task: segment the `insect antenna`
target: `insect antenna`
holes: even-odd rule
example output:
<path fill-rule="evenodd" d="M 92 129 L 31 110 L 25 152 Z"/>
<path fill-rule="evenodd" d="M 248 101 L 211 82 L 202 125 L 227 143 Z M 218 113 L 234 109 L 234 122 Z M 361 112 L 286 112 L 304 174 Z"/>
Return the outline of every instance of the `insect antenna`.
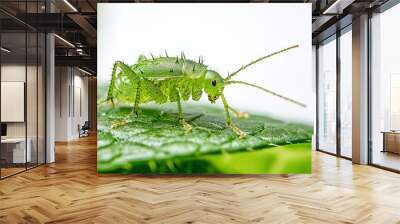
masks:
<path fill-rule="evenodd" d="M 154 61 L 154 57 L 152 53 L 150 53 L 151 56 Z"/>
<path fill-rule="evenodd" d="M 225 79 L 225 81 L 227 81 L 231 79 L 234 76 L 248 67 L 257 63 L 263 60 L 276 55 L 292 49 L 299 47 L 299 45 L 294 45 L 289 47 L 288 47 L 272 53 L 265 56 L 259 58 L 253 61 L 252 61 L 246 65 L 242 66 L 241 68 L 227 76 Z"/>
<path fill-rule="evenodd" d="M 167 58 L 168 56 L 168 54 L 166 50 L 165 49 L 165 54 Z"/>
<path fill-rule="evenodd" d="M 263 91 L 278 97 L 287 101 L 298 105 L 302 107 L 306 107 L 306 105 L 305 104 L 298 101 L 294 100 L 290 98 L 277 93 L 262 87 L 254 84 L 241 81 L 237 81 L 231 80 L 233 81 L 229 81 L 225 82 L 225 85 L 237 84 L 241 84 L 253 87 L 258 89 L 263 90 Z"/>

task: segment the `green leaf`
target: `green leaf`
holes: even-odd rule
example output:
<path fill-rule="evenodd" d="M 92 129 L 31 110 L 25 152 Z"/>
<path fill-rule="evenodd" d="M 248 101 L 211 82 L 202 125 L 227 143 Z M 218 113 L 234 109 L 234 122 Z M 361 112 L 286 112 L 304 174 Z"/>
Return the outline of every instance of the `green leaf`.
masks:
<path fill-rule="evenodd" d="M 241 173 L 240 165 L 229 164 L 225 167 L 235 167 L 230 171 L 215 164 L 215 161 L 222 160 L 226 163 L 227 155 L 231 155 L 235 158 L 241 158 L 231 161 L 246 161 L 246 155 L 252 155 L 258 151 L 270 150 L 282 146 L 298 143 L 305 143 L 310 147 L 312 127 L 304 124 L 290 123 L 272 118 L 268 116 L 252 114 L 246 119 L 234 119 L 234 123 L 248 134 L 247 138 L 241 139 L 226 126 L 223 109 L 197 104 L 184 103 L 183 108 L 187 122 L 193 126 L 192 132 L 186 134 L 177 120 L 177 111 L 175 103 L 142 106 L 142 114 L 138 117 L 131 114 L 132 107 L 124 107 L 112 108 L 106 105 L 99 105 L 98 110 L 98 172 L 154 173 L 233 173 Z M 296 146 L 288 150 L 283 148 L 279 151 L 285 150 L 289 153 L 295 153 L 286 164 L 292 164 L 296 157 L 305 158 L 303 162 L 293 163 L 302 168 L 301 164 L 311 167 L 307 147 L 302 145 L 301 150 L 295 152 Z M 116 123 L 123 121 L 123 125 L 110 128 Z M 261 163 L 260 167 L 265 171 L 267 166 Z M 276 161 L 272 157 L 264 161 Z M 270 153 L 262 153 L 258 155 L 273 155 Z M 255 169 L 246 168 L 250 173 Z M 235 156 L 237 153 L 241 153 L 241 157 Z M 270 169 L 275 172 L 277 168 Z M 283 153 L 278 153 L 281 157 Z M 251 164 L 250 160 L 247 165 Z"/>

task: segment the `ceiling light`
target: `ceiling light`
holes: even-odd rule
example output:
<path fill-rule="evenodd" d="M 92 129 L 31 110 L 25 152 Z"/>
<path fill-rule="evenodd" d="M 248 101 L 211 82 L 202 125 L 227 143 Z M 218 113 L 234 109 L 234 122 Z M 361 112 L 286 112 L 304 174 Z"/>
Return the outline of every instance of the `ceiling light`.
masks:
<path fill-rule="evenodd" d="M 64 0 L 64 3 L 68 5 L 74 12 L 78 12 L 78 11 L 68 0 Z"/>
<path fill-rule="evenodd" d="M 91 76 L 92 74 L 87 71 L 82 69 L 78 67 L 78 71 L 79 70 L 84 73 Z"/>
<path fill-rule="evenodd" d="M 78 55 L 84 55 L 84 53 L 83 49 L 79 48 L 77 48 L 76 51 Z"/>
<path fill-rule="evenodd" d="M 60 36 L 56 34 L 53 35 L 65 43 L 73 48 L 75 48 L 75 45 L 74 45 L 70 42 Z"/>
<path fill-rule="evenodd" d="M 344 9 L 354 2 L 356 0 L 337 0 L 327 8 L 322 14 L 342 14 Z"/>
<path fill-rule="evenodd" d="M 1 47 L 1 51 L 3 51 L 7 53 L 10 53 L 12 51 L 4 47 Z"/>

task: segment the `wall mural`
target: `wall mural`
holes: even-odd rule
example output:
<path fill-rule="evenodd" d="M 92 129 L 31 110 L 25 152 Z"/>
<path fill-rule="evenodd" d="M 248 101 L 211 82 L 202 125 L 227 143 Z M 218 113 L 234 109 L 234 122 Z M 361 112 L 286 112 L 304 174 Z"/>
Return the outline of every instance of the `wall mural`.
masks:
<path fill-rule="evenodd" d="M 311 142 L 313 131 L 313 97 L 311 59 L 310 4 L 106 4 L 98 5 L 98 164 L 97 169 L 99 173 L 208 174 L 222 174 L 311 173 Z M 288 12 L 291 16 L 286 18 Z"/>

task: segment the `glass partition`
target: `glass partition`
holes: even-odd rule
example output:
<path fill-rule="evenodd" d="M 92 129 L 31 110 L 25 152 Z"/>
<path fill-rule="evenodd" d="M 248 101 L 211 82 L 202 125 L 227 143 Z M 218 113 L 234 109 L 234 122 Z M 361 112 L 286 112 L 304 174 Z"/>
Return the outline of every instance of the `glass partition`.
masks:
<path fill-rule="evenodd" d="M 30 162 L 31 155 L 31 151 L 26 149 L 27 145 L 26 136 L 27 133 L 25 104 L 26 94 L 26 79 L 27 69 L 26 62 L 27 58 L 26 37 L 26 32 L 17 32 L 13 33 L 1 33 L 1 40 L 2 53 L 1 60 L 1 107 L 0 105 L 1 115 L 2 132 L 1 143 L 1 155 L 2 167 L 1 174 L 3 178 L 25 170 L 26 168 L 26 162 Z"/>
<path fill-rule="evenodd" d="M 45 81 L 46 81 L 45 76 L 46 55 L 45 48 L 46 41 L 44 33 L 38 33 L 38 48 L 37 81 L 37 103 L 38 101 L 37 108 L 37 132 L 38 130 L 37 137 L 37 146 L 38 150 L 37 161 L 39 165 L 44 164 L 46 160 L 45 141 L 45 110 L 45 101 L 46 97 L 45 95 L 46 91 L 45 90 L 46 86 Z"/>
<path fill-rule="evenodd" d="M 352 157 L 352 37 L 351 26 L 341 33 L 340 40 L 340 124 L 340 152 L 342 156 L 350 158 Z"/>
<path fill-rule="evenodd" d="M 0 45 L 1 49 L 0 66 L 0 90 L 1 95 L 0 100 L 1 141 L 0 148 L 0 177 L 1 179 L 37 166 L 37 165 L 45 163 L 45 70 L 45 61 L 46 57 L 45 46 L 46 42 L 44 34 L 32 27 L 5 14 L 0 11 Z M 43 11 L 44 1 L 19 1 L 17 9 L 17 13 L 37 13 Z M 0 6 L 6 6 L 6 2 L 1 2 Z"/>
<path fill-rule="evenodd" d="M 372 63 L 371 84 L 370 113 L 371 127 L 370 132 L 372 141 L 370 159 L 372 164 L 395 170 L 400 171 L 400 65 L 399 61 L 400 43 L 400 34 L 398 31 L 398 26 L 400 19 L 400 3 L 382 13 L 374 15 L 371 19 L 372 49 Z"/>
<path fill-rule="evenodd" d="M 318 149 L 324 151 L 332 153 L 336 153 L 336 83 L 336 36 L 333 36 L 324 43 L 320 44 L 318 48 L 318 93 Z"/>
<path fill-rule="evenodd" d="M 27 150 L 31 152 L 31 158 L 27 165 L 28 169 L 37 165 L 38 155 L 38 144 L 37 133 L 38 121 L 37 119 L 38 115 L 37 111 L 38 97 L 37 91 L 38 91 L 37 85 L 38 67 L 38 33 L 31 29 L 27 29 L 27 108 L 26 106 L 27 114 L 27 139 L 28 145 Z M 27 2 L 27 9 L 26 9 L 28 13 L 37 13 L 38 9 L 37 2 Z"/>
<path fill-rule="evenodd" d="M 37 67 L 38 59 L 38 50 L 37 48 L 38 36 L 36 32 L 28 32 L 27 35 L 27 89 L 26 100 L 27 108 L 26 106 L 27 120 L 27 150 L 30 151 L 30 158 L 27 164 L 27 168 L 33 167 L 37 165 L 37 161 L 38 155 L 37 151 L 38 147 L 37 135 L 38 129 L 38 122 L 37 118 L 38 114 L 37 100 L 38 96 L 37 80 L 38 72 L 38 65 Z"/>

